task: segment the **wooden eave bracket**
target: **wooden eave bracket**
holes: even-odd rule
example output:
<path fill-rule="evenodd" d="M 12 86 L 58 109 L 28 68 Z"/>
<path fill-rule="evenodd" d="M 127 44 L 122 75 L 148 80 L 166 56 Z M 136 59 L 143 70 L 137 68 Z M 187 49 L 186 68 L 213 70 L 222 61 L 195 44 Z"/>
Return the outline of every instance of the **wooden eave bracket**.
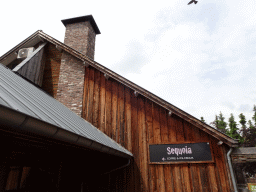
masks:
<path fill-rule="evenodd" d="M 220 140 L 217 144 L 218 145 L 222 145 L 223 143 L 224 142 Z"/>
<path fill-rule="evenodd" d="M 107 79 L 108 81 L 109 78 L 109 74 L 108 76 L 105 72 L 104 76 L 106 80 Z"/>
<path fill-rule="evenodd" d="M 135 91 L 134 92 L 135 97 L 137 97 L 139 94 L 139 92 Z"/>

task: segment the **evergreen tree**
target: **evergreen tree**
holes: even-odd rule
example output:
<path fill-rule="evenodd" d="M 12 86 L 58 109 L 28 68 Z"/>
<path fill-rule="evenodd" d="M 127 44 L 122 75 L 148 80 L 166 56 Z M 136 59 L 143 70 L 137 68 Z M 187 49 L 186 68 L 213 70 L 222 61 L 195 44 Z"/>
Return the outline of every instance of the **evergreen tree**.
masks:
<path fill-rule="evenodd" d="M 220 111 L 220 115 L 218 117 L 216 114 L 215 119 L 214 121 L 209 124 L 213 126 L 216 128 L 216 129 L 224 133 L 227 133 L 227 128 L 226 130 L 227 124 L 224 120 L 225 119 L 222 113 Z"/>
<path fill-rule="evenodd" d="M 251 120 L 248 121 L 249 129 L 253 129 L 254 128 L 253 124 Z"/>
<path fill-rule="evenodd" d="M 239 121 L 242 127 L 242 129 L 245 129 L 246 127 L 246 119 L 244 115 L 243 114 L 242 112 L 239 116 L 240 120 L 241 121 Z"/>
<path fill-rule="evenodd" d="M 242 112 L 239 116 L 240 120 L 239 122 L 241 125 L 241 131 L 240 131 L 242 134 L 241 143 L 243 143 L 243 146 L 246 146 L 246 143 L 248 143 L 248 138 L 247 140 L 249 132 L 248 131 L 246 127 L 246 120 L 244 115 L 243 114 Z"/>
<path fill-rule="evenodd" d="M 215 120 L 209 124 L 211 125 L 217 129 L 218 129 L 219 123 L 219 119 L 217 115 L 215 115 Z"/>
<path fill-rule="evenodd" d="M 229 136 L 235 139 L 239 139 L 241 141 L 239 142 L 243 142 L 241 140 L 241 137 L 239 133 L 238 132 L 239 129 L 237 127 L 237 123 L 236 123 L 233 115 L 231 112 L 231 117 L 229 119 L 229 129 L 227 133 Z"/>
<path fill-rule="evenodd" d="M 201 117 L 201 122 L 206 123 L 203 117 Z"/>
<path fill-rule="evenodd" d="M 254 122 L 254 126 L 256 126 L 256 105 L 254 105 L 253 112 L 254 110 L 254 114 L 252 118 L 252 119 Z"/>
<path fill-rule="evenodd" d="M 221 132 L 226 133 L 227 133 L 227 128 L 226 130 L 227 124 L 224 120 L 225 119 L 222 113 L 220 111 L 220 114 L 218 118 L 219 120 L 218 124 L 218 128 Z"/>

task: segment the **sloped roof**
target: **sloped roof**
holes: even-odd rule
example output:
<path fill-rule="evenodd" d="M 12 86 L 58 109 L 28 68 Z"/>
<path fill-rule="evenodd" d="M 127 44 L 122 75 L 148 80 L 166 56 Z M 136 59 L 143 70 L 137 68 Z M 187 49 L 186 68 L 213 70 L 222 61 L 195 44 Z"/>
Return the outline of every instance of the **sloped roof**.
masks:
<path fill-rule="evenodd" d="M 118 151 L 129 156 L 133 155 L 127 150 L 103 133 L 91 124 L 80 117 L 52 97 L 14 73 L 4 65 L 0 64 L 0 110 L 2 106 L 4 106 L 17 112 L 21 113 L 50 124 L 77 135 L 113 149 Z"/>
<path fill-rule="evenodd" d="M 256 153 L 256 147 L 242 147 L 234 149 L 231 155 L 255 155 Z"/>
<path fill-rule="evenodd" d="M 85 62 L 103 73 L 119 82 L 124 85 L 132 89 L 150 100 L 171 112 L 204 131 L 221 141 L 232 147 L 238 146 L 238 140 L 236 140 L 206 124 L 202 122 L 198 119 L 189 114 L 175 106 L 162 99 L 150 92 L 146 90 L 109 69 L 98 63 L 92 60 L 86 56 L 72 48 L 63 43 L 62 43 L 40 30 L 36 32 L 15 47 L 0 58 L 0 62 L 4 64 L 12 54 L 22 48 L 27 44 L 31 44 L 32 41 L 36 41 L 42 40 L 47 41 L 55 45 L 60 49 L 67 52 L 77 58 Z"/>

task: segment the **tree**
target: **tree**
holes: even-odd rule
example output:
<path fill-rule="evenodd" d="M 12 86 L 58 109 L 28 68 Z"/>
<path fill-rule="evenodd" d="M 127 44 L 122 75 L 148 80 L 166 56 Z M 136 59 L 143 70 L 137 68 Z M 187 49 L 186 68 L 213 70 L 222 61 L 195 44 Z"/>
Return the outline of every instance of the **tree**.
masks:
<path fill-rule="evenodd" d="M 245 147 L 256 147 L 256 127 L 255 123 L 254 126 L 251 120 L 248 121 L 248 128 L 246 125 L 246 121 L 245 116 L 241 113 L 239 116 L 240 120 L 241 121 L 239 121 L 242 127 L 241 131 L 243 139 L 242 146 Z M 256 111 L 256 107 L 254 105 L 253 111 Z M 255 115 L 255 113 L 253 117 L 252 118 L 254 122 Z"/>
<path fill-rule="evenodd" d="M 237 127 L 237 123 L 236 123 L 233 115 L 231 112 L 231 117 L 229 119 L 229 131 L 228 129 L 227 134 L 231 137 L 235 139 L 239 139 L 241 143 L 241 137 L 239 133 L 238 132 L 239 129 Z"/>
<path fill-rule="evenodd" d="M 252 118 L 252 119 L 254 122 L 254 126 L 256 126 L 256 105 L 254 105 L 253 112 L 254 110 L 254 114 Z"/>
<path fill-rule="evenodd" d="M 201 117 L 201 122 L 206 123 L 203 117 Z"/>
<path fill-rule="evenodd" d="M 239 121 L 242 127 L 243 128 L 241 129 L 246 128 L 246 119 L 244 115 L 243 114 L 242 112 L 239 116 L 240 120 L 241 121 Z"/>
<path fill-rule="evenodd" d="M 218 128 L 221 132 L 226 133 L 227 131 L 226 126 L 227 128 L 227 123 L 223 120 L 225 119 L 222 113 L 220 111 L 219 120 L 219 127 Z"/>
<path fill-rule="evenodd" d="M 218 129 L 219 123 L 219 119 L 217 115 L 215 115 L 215 120 L 209 124 L 211 125 L 217 129 Z"/>
<path fill-rule="evenodd" d="M 212 124 L 215 128 L 223 133 L 226 133 L 227 131 L 226 126 L 227 128 L 227 123 L 223 120 L 225 119 L 222 113 L 220 111 L 220 115 L 218 117 L 216 114 L 215 119 L 214 121 L 210 123 L 211 126 Z"/>

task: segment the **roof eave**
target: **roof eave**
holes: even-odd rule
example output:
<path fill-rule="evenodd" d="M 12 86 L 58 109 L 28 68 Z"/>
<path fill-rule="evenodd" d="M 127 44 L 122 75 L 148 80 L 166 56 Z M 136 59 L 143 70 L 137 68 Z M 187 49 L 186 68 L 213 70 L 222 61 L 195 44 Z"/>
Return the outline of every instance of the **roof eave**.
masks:
<path fill-rule="evenodd" d="M 64 51 L 78 58 L 79 59 L 88 63 L 93 67 L 126 86 L 136 91 L 143 96 L 156 103 L 162 107 L 189 122 L 193 125 L 199 128 L 217 139 L 222 141 L 231 147 L 236 147 L 240 144 L 237 141 L 230 137 L 222 133 L 208 125 L 203 123 L 199 120 L 191 115 L 169 103 L 159 97 L 139 86 L 128 80 L 123 77 L 91 59 L 72 48 L 68 46 L 39 30 L 26 39 L 4 55 L 4 56 L 0 57 L 0 60 L 9 54 L 13 51 L 18 50 L 20 46 L 21 46 L 32 39 L 38 36 L 42 39 L 44 39 L 51 43 L 56 45 Z"/>
<path fill-rule="evenodd" d="M 130 159 L 134 156 L 131 153 L 129 154 L 116 150 L 110 147 L 104 145 L 92 140 L 81 136 L 76 134 L 69 131 L 43 121 L 18 111 L 14 110 L 0 104 L 0 111 L 1 109 L 0 118 L 0 122 L 1 122 L 12 127 L 15 131 L 20 132 L 27 132 L 31 134 L 39 135 L 58 140 L 70 143 L 76 145 L 106 153 L 117 156 Z"/>

